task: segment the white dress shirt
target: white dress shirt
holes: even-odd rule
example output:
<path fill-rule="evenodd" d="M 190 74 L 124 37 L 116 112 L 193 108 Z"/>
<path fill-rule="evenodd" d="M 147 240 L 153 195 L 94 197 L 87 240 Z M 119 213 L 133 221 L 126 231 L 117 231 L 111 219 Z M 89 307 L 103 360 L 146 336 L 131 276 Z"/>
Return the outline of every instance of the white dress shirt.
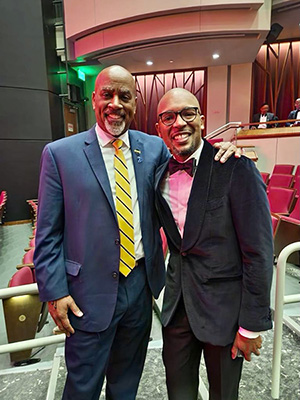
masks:
<path fill-rule="evenodd" d="M 258 126 L 258 129 L 265 129 L 267 128 L 267 124 L 263 123 L 263 122 L 267 122 L 267 115 L 262 115 L 261 113 L 260 118 L 260 122 L 261 122 Z"/>
<path fill-rule="evenodd" d="M 144 251 L 142 242 L 142 238 L 140 222 L 140 214 L 136 182 L 134 168 L 130 146 L 129 136 L 127 131 L 117 138 L 104 131 L 96 124 L 96 128 L 97 137 L 104 161 L 110 184 L 112 195 L 116 205 L 115 171 L 114 170 L 114 159 L 115 149 L 112 144 L 112 140 L 119 139 L 123 141 L 122 147 L 121 148 L 125 158 L 128 170 L 132 202 L 134 229 L 135 255 L 136 261 L 144 257 Z"/>

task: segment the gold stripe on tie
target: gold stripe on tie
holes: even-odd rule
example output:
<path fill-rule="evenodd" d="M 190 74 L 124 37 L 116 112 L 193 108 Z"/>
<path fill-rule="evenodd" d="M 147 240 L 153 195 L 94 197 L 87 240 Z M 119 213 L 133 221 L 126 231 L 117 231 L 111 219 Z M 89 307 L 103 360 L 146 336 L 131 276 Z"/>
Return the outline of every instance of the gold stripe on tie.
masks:
<path fill-rule="evenodd" d="M 120 235 L 120 259 L 119 270 L 125 277 L 131 272 L 135 265 L 134 233 L 133 218 L 132 203 L 130 185 L 126 161 L 123 153 L 121 149 L 123 141 L 119 139 L 112 142 L 115 149 L 114 163 L 116 191 L 116 209 Z"/>

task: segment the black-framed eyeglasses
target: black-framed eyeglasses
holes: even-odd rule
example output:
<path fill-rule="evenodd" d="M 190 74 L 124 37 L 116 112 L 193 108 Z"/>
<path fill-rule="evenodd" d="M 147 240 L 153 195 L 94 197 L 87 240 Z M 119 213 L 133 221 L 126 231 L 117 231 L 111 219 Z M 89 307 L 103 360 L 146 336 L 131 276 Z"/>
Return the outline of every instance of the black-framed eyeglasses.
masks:
<path fill-rule="evenodd" d="M 194 121 L 197 116 L 197 114 L 199 111 L 198 107 L 186 107 L 179 111 L 167 111 L 160 114 L 159 113 L 159 117 L 164 125 L 169 126 L 174 124 L 177 118 L 178 114 L 179 114 L 182 119 L 186 122 L 190 122 Z"/>

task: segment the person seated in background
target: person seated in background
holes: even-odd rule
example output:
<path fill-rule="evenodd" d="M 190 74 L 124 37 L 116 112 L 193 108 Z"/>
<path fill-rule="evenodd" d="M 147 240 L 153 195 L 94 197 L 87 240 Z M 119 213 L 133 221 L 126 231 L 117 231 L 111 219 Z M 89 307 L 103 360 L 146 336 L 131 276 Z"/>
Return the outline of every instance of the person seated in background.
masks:
<path fill-rule="evenodd" d="M 253 116 L 253 121 L 251 122 L 260 122 L 260 124 L 259 125 L 251 126 L 251 129 L 263 129 L 276 127 L 279 125 L 277 124 L 266 124 L 266 122 L 273 121 L 277 121 L 278 117 L 273 114 L 274 113 L 269 112 L 269 106 L 267 103 L 263 103 L 260 108 L 260 113 L 258 113 Z"/>
<path fill-rule="evenodd" d="M 290 112 L 287 118 L 288 119 L 298 119 L 299 121 L 291 122 L 292 123 L 287 122 L 286 125 L 287 126 L 295 126 L 300 125 L 300 97 L 295 100 L 295 109 Z"/>

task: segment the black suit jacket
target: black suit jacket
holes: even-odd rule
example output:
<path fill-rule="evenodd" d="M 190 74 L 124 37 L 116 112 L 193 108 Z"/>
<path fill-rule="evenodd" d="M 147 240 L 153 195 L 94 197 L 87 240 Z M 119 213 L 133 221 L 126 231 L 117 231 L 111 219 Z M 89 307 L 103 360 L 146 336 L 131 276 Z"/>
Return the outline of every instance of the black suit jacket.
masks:
<path fill-rule="evenodd" d="M 269 112 L 265 115 L 267 115 L 267 122 L 272 121 L 277 121 L 278 119 L 279 118 L 272 113 Z M 258 113 L 253 116 L 253 121 L 251 122 L 260 122 L 260 118 L 261 114 L 259 113 Z M 268 123 L 267 128 L 273 128 L 278 126 L 278 124 L 269 124 Z M 257 128 L 258 126 L 256 125 L 255 127 Z"/>
<path fill-rule="evenodd" d="M 258 171 L 252 161 L 244 156 L 239 159 L 232 157 L 224 164 L 214 161 L 215 149 L 205 141 L 194 179 L 189 199 L 183 238 L 181 238 L 170 209 L 160 190 L 160 184 L 166 173 L 168 162 L 158 169 L 156 177 L 156 205 L 160 220 L 167 236 L 170 253 L 162 313 L 162 321 L 164 326 L 169 324 L 182 293 L 190 324 L 195 335 L 201 341 L 223 346 L 232 343 L 239 326 L 252 331 L 270 330 L 272 324 L 269 306 L 269 297 L 273 266 L 273 245 L 270 212 L 264 184 Z"/>

